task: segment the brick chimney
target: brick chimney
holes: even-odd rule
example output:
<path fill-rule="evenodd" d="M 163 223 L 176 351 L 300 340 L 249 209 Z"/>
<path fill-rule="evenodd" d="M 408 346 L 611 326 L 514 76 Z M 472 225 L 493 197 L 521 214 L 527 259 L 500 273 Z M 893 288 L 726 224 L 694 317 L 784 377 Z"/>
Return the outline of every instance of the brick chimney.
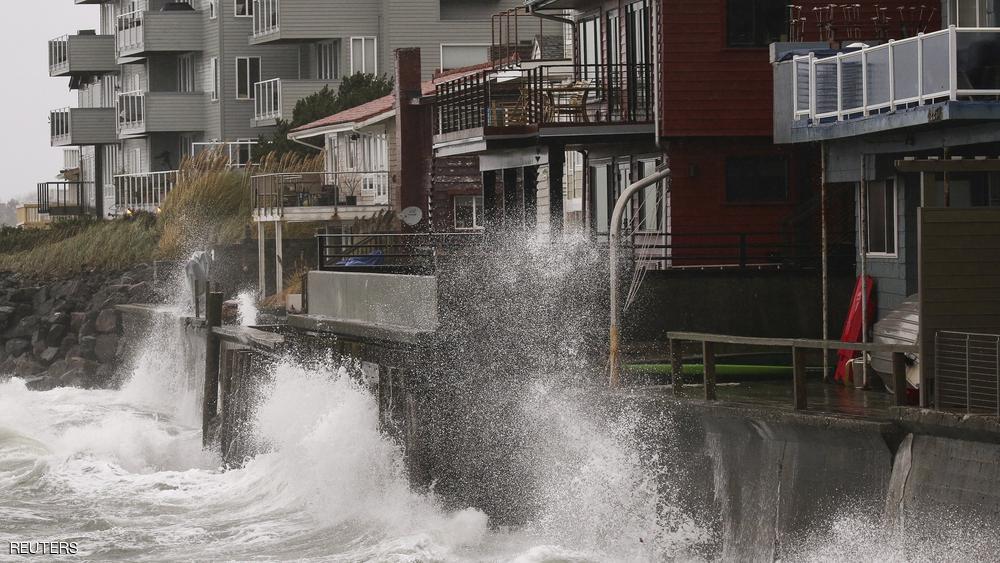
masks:
<path fill-rule="evenodd" d="M 430 194 L 433 155 L 432 150 L 432 105 L 417 105 L 422 93 L 421 74 L 421 53 L 419 48 L 402 48 L 395 51 L 396 142 L 399 153 L 400 194 L 399 199 L 401 208 L 417 207 L 422 210 L 424 219 L 415 230 L 428 230 L 430 226 L 428 215 L 428 198 Z"/>

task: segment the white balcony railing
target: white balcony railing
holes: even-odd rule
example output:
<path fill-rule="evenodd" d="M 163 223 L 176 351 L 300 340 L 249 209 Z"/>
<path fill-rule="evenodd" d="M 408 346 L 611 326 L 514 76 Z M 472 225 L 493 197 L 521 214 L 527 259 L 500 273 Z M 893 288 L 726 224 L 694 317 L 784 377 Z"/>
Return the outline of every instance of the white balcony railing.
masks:
<path fill-rule="evenodd" d="M 129 211 L 139 211 L 156 212 L 169 192 L 176 186 L 178 171 L 157 172 L 117 175 L 114 178 L 116 209 L 119 214 Z"/>
<path fill-rule="evenodd" d="M 278 32 L 280 28 L 279 21 L 279 10 L 280 0 L 254 0 L 254 9 L 252 33 L 254 38 L 265 36 Z"/>
<path fill-rule="evenodd" d="M 132 51 L 141 48 L 144 42 L 144 35 L 143 30 L 144 16 L 142 10 L 135 10 L 118 16 L 116 22 L 116 45 L 118 52 Z"/>
<path fill-rule="evenodd" d="M 71 136 L 71 119 L 70 108 L 61 108 L 50 112 L 50 133 L 53 143 L 68 142 Z"/>
<path fill-rule="evenodd" d="M 48 41 L 48 52 L 49 70 L 52 75 L 64 73 L 69 70 L 69 35 L 64 35 Z"/>
<path fill-rule="evenodd" d="M 986 96 L 1000 96 L 1000 71 L 995 54 L 1000 51 L 1000 28 L 952 28 L 824 58 L 818 58 L 813 54 L 793 57 L 792 94 L 795 119 L 816 123 L 848 120 L 944 100 L 955 100 Z"/>
<path fill-rule="evenodd" d="M 136 92 L 119 93 L 117 103 L 117 124 L 119 132 L 127 132 L 131 130 L 142 130 L 145 126 L 145 92 L 136 91 Z"/>
<path fill-rule="evenodd" d="M 261 121 L 265 120 L 282 118 L 282 109 L 281 78 L 256 83 L 254 87 L 255 91 L 254 106 L 255 104 L 255 120 Z"/>

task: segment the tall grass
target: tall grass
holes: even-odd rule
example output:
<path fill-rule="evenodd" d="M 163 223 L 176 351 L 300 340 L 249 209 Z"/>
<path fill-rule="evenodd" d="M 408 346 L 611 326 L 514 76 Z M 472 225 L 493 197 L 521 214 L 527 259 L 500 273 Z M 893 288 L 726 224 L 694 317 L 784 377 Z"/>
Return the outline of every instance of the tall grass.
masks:
<path fill-rule="evenodd" d="M 93 221 L 76 225 L 74 230 L 64 230 L 62 234 L 71 233 L 63 238 L 52 236 L 45 243 L 35 245 L 30 249 L 0 254 L 0 270 L 18 272 L 35 277 L 60 278 L 88 271 L 118 271 L 138 263 L 146 262 L 153 258 L 160 237 L 154 216 L 142 214 L 127 220 L 105 221 Z"/>
<path fill-rule="evenodd" d="M 242 239 L 247 228 L 251 224 L 253 207 L 249 169 L 253 174 L 315 172 L 323 171 L 323 155 L 312 157 L 289 154 L 279 158 L 269 154 L 248 169 L 233 169 L 229 167 L 228 155 L 221 151 L 207 151 L 184 161 L 178 174 L 178 183 L 165 200 L 161 208 L 160 221 L 163 227 L 158 249 L 162 257 L 178 258 L 196 248 L 213 245 L 234 243 Z"/>

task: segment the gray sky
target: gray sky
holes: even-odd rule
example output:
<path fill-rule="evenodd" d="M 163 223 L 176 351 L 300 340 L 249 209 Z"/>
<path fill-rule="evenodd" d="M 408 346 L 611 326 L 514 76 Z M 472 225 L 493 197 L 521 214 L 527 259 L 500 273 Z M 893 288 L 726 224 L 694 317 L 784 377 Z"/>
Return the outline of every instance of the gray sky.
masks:
<path fill-rule="evenodd" d="M 48 73 L 47 41 L 83 29 L 97 29 L 99 25 L 99 5 L 75 5 L 73 0 L 35 0 L 24 2 L 5 1 L 4 20 L 8 22 L 0 36 L 0 51 L 6 54 L 2 63 L 6 77 L 0 90 L 0 107 L 4 108 L 5 131 L 0 139 L 0 167 L 3 171 L 0 187 L 0 199 L 19 198 L 34 193 L 38 182 L 53 179 L 59 172 L 62 162 L 62 150 L 50 147 L 48 116 L 49 110 L 76 105 L 78 96 L 68 89 L 69 78 L 49 78 Z"/>

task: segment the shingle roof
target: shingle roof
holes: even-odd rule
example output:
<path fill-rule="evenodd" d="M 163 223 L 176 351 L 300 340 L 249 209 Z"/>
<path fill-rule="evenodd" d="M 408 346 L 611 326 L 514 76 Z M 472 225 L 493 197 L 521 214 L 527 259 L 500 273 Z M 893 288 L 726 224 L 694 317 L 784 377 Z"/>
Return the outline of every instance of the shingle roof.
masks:
<path fill-rule="evenodd" d="M 396 104 L 395 95 L 391 94 L 349 109 L 296 128 L 290 132 L 295 133 L 316 129 L 366 121 L 393 110 Z M 422 95 L 427 96 L 435 92 L 437 84 L 474 73 L 490 67 L 489 63 L 472 67 L 468 67 L 435 76 L 432 80 L 423 82 L 421 86 Z"/>

